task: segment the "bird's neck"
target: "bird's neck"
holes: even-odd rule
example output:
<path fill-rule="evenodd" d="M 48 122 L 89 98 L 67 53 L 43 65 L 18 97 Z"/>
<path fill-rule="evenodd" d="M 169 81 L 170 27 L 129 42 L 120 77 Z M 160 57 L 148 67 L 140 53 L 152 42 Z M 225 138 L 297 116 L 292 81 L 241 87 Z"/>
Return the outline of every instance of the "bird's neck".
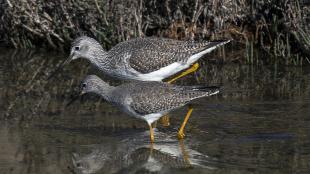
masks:
<path fill-rule="evenodd" d="M 107 73 L 108 73 L 111 68 L 109 67 L 111 66 L 109 57 L 108 56 L 108 52 L 104 51 L 106 50 L 101 49 L 97 51 L 95 55 L 93 55 L 91 59 L 90 58 L 91 63 L 97 67 L 99 69 Z"/>
<path fill-rule="evenodd" d="M 97 87 L 98 89 L 96 93 L 105 99 L 105 100 L 110 101 L 111 101 L 112 97 L 112 91 L 113 91 L 115 87 L 109 85 L 105 83 L 106 84 L 103 84 Z"/>

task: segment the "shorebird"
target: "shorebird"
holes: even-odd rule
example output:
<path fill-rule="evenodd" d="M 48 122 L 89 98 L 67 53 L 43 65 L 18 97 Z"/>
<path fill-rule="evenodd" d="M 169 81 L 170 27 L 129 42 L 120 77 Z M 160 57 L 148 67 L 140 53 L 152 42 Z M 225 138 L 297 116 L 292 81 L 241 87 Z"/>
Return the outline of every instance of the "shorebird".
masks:
<path fill-rule="evenodd" d="M 82 36 L 74 40 L 72 44 L 70 55 L 68 59 L 59 68 L 59 69 L 71 61 L 79 58 L 83 58 L 88 60 L 103 73 L 116 77 L 124 79 L 131 79 L 143 81 L 162 81 L 182 71 L 182 73 L 168 81 L 171 83 L 177 79 L 197 70 L 200 65 L 196 62 L 204 55 L 219 47 L 231 41 L 230 40 L 222 41 L 205 41 L 201 42 L 193 41 L 183 41 L 164 38 L 147 37 L 145 38 L 137 38 L 122 42 L 118 44 L 108 51 L 105 51 L 99 43 L 94 39 L 86 36 Z"/>
<path fill-rule="evenodd" d="M 101 96 L 107 101 L 115 105 L 128 114 L 137 118 L 144 120 L 148 123 L 150 130 L 150 136 L 151 142 L 154 142 L 154 133 L 152 123 L 169 112 L 185 105 L 191 101 L 198 98 L 214 95 L 220 92 L 218 87 L 190 86 L 179 86 L 162 82 L 147 82 L 135 81 L 114 87 L 105 82 L 95 75 L 89 75 L 81 83 L 80 95 L 87 93 L 94 93 Z M 191 105 L 189 105 L 187 114 L 178 132 L 178 138 L 183 139 L 185 135 L 184 130 L 186 124 L 191 114 L 193 109 Z"/>

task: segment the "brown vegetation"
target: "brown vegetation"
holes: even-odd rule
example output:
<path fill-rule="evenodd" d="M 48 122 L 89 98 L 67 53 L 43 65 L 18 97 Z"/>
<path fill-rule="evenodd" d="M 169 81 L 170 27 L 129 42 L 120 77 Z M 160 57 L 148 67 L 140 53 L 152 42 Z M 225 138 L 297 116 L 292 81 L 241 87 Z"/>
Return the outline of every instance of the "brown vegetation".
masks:
<path fill-rule="evenodd" d="M 308 23 L 310 19 L 310 11 L 309 4 L 302 0 L 269 0 L 265 1 L 243 0 L 211 0 L 207 1 L 199 0 L 186 1 L 170 0 L 89 0 L 85 1 L 77 0 L 61 0 L 49 1 L 27 0 L 2 0 L 0 8 L 0 40 L 3 44 L 19 48 L 40 47 L 65 49 L 76 36 L 87 35 L 97 38 L 106 49 L 119 42 L 133 37 L 154 36 L 159 36 L 180 39 L 214 39 L 231 38 L 247 46 L 246 62 L 253 63 L 253 45 L 263 49 L 274 58 L 281 60 L 287 64 L 300 64 L 309 63 L 310 51 L 310 31 Z"/>

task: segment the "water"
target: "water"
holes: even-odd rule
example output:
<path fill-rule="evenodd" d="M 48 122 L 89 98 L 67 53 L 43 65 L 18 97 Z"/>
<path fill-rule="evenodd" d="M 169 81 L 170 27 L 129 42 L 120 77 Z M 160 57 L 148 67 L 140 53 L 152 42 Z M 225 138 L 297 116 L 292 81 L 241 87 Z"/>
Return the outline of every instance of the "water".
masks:
<path fill-rule="evenodd" d="M 177 130 L 186 112 L 186 107 L 176 111 L 170 114 L 170 127 L 164 127 L 158 122 L 154 145 L 149 144 L 149 138 L 148 127 L 144 122 L 128 116 L 94 95 L 88 95 L 66 108 L 66 104 L 76 92 L 78 84 L 87 74 L 97 73 L 85 60 L 78 60 L 65 67 L 62 72 L 50 81 L 46 81 L 47 77 L 61 62 L 67 56 L 62 54 L 27 51 L 0 50 L 0 80 L 0 111 L 1 115 L 0 130 L 0 173 L 148 173 L 300 173 L 310 173 L 310 72 L 309 67 L 290 67 L 282 68 L 278 65 L 266 66 L 243 66 L 235 64 L 221 66 L 209 65 L 204 61 L 199 62 L 202 66 L 196 74 L 183 78 L 176 83 L 185 85 L 196 84 L 223 84 L 223 91 L 218 96 L 197 100 L 193 103 L 194 110 L 186 129 L 186 138 L 182 141 L 178 141 L 176 137 Z M 113 84 L 121 83 L 106 76 L 101 77 Z"/>

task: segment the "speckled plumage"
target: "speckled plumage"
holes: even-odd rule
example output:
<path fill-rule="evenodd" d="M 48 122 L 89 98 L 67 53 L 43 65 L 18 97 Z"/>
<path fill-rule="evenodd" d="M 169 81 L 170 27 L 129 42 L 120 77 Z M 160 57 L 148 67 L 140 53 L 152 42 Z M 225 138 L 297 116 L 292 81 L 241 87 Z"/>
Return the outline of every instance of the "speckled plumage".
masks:
<path fill-rule="evenodd" d="M 158 38 L 137 38 L 124 42 L 120 43 L 114 47 L 108 52 L 113 55 L 117 53 L 127 52 L 127 54 L 131 54 L 128 64 L 134 69 L 139 72 L 144 73 L 149 73 L 158 70 L 163 67 L 167 66 L 175 62 L 186 62 L 189 57 L 194 54 L 198 53 L 203 50 L 217 45 L 223 42 L 204 42 L 182 41 L 174 40 L 170 39 Z"/>
<path fill-rule="evenodd" d="M 82 83 L 82 91 L 96 93 L 100 95 L 108 101 L 118 106 L 124 111 L 129 114 L 138 118 L 146 120 L 149 124 L 158 119 L 165 114 L 172 110 L 176 109 L 185 105 L 192 100 L 206 96 L 210 96 L 218 93 L 219 89 L 216 87 L 211 88 L 201 87 L 179 86 L 169 84 L 160 82 L 136 82 L 126 83 L 116 87 L 112 87 L 103 81 L 98 77 L 94 75 L 89 75 Z"/>
<path fill-rule="evenodd" d="M 73 42 L 71 50 L 71 57 L 78 58 L 85 58 L 89 60 L 102 71 L 107 74 L 127 79 L 133 79 L 145 81 L 160 81 L 178 72 L 187 68 L 205 54 L 209 53 L 214 49 L 229 42 L 229 41 L 200 42 L 190 41 L 182 41 L 170 39 L 150 37 L 148 38 L 138 38 L 119 43 L 106 53 L 97 41 L 84 35 L 83 37 L 78 38 Z M 162 69 L 176 63 L 178 63 L 168 68 Z M 81 50 L 75 50 L 77 46 Z"/>

